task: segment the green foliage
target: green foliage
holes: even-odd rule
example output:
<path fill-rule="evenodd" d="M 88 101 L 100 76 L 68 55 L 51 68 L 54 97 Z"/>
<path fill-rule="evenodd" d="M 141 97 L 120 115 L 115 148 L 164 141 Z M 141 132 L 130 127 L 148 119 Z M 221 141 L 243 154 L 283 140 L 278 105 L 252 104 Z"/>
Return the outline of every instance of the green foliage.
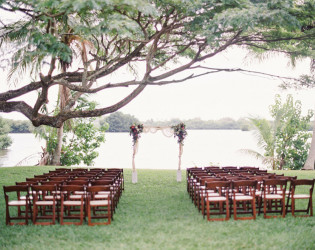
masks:
<path fill-rule="evenodd" d="M 8 134 L 10 130 L 9 124 L 1 117 L 0 118 L 0 150 L 8 148 L 12 143 L 12 141 Z"/>
<path fill-rule="evenodd" d="M 140 123 L 138 119 L 131 115 L 125 114 L 124 114 L 121 112 L 116 112 L 109 115 L 109 116 L 104 119 L 100 120 L 100 125 L 103 125 L 104 123 L 108 123 L 109 127 L 108 133 L 109 132 L 129 132 L 130 128 L 131 125 Z"/>
<path fill-rule="evenodd" d="M 20 81 L 25 80 L 21 73 L 30 72 L 33 80 L 18 91 L 3 93 L 0 108 L 3 112 L 17 111 L 23 113 L 37 126 L 44 124 L 55 127 L 67 120 L 77 117 L 92 117 L 104 115 L 118 110 L 134 99 L 149 85 L 163 85 L 183 81 L 210 73 L 239 71 L 244 69 L 223 69 L 203 67 L 201 63 L 231 48 L 237 47 L 251 51 L 255 55 L 283 53 L 288 56 L 293 64 L 300 58 L 315 58 L 314 49 L 314 19 L 315 7 L 314 0 L 299 1 L 295 0 L 226 0 L 222 1 L 210 0 L 131 0 L 63 0 L 9 0 L 0 2 L 0 11 L 17 16 L 9 20 L 0 16 L 0 47 L 8 62 L 6 66 L 11 67 L 11 74 L 17 73 Z M 76 97 L 83 93 L 93 93 L 128 86 L 135 86 L 131 93 L 109 108 L 102 108 L 88 112 L 75 112 Z M 51 86 L 65 84 L 74 92 L 67 104 L 52 115 L 43 112 L 43 107 L 47 102 L 46 91 L 50 92 Z M 20 97 L 33 91 L 39 91 L 38 100 L 32 108 L 25 103 L 7 105 L 12 98 Z M 137 77 L 113 84 L 108 82 L 111 77 L 127 68 L 132 69 Z M 180 73 L 195 69 L 199 70 L 182 79 Z M 235 128 L 233 122 L 224 121 L 225 129 Z M 124 128 L 110 127 L 115 131 L 128 131 L 129 124 Z M 96 81 L 101 78 L 105 79 L 99 88 L 95 86 Z M 304 82 L 310 84 L 311 78 L 304 76 Z M 146 72 L 136 69 L 143 64 Z M 72 64 L 74 58 L 79 60 Z M 246 130 L 246 126 L 241 126 Z"/>
<path fill-rule="evenodd" d="M 63 139 L 60 162 L 64 166 L 78 165 L 82 163 L 86 165 L 90 166 L 94 164 L 94 160 L 98 157 L 98 152 L 94 151 L 105 141 L 105 131 L 107 130 L 106 123 L 98 129 L 95 126 L 93 117 L 88 119 L 77 119 L 73 122 L 71 130 L 67 129 L 64 130 Z M 46 149 L 49 154 L 53 155 L 55 149 L 57 144 L 57 129 L 48 127 L 46 127 L 46 131 L 42 136 L 46 141 Z"/>
<path fill-rule="evenodd" d="M 169 55 L 176 53 L 183 57 L 193 58 L 198 52 L 198 48 L 192 45 L 187 50 L 183 50 L 187 43 L 195 38 L 206 39 L 210 50 L 214 50 L 220 46 L 237 31 L 241 30 L 248 41 L 240 46 L 245 45 L 258 53 L 270 50 L 286 50 L 293 61 L 302 56 L 310 56 L 314 43 L 311 39 L 299 40 L 280 41 L 279 38 L 296 37 L 302 34 L 312 34 L 312 30 L 302 28 L 312 25 L 315 9 L 314 1 L 310 0 L 299 4 L 292 0 L 255 1 L 245 0 L 214 1 L 202 0 L 193 1 L 161 0 L 150 1 L 144 0 L 123 1 L 109 0 L 105 1 L 97 0 L 79 0 L 53 1 L 49 0 L 33 1 L 18 0 L 0 4 L 9 9 L 19 10 L 25 14 L 23 18 L 1 27 L 0 42 L 13 43 L 15 51 L 11 63 L 13 71 L 19 66 L 24 68 L 34 63 L 39 70 L 44 61 L 52 56 L 63 62 L 70 63 L 75 54 L 74 48 L 70 48 L 71 36 L 78 36 L 86 40 L 93 42 L 99 56 L 107 55 L 107 50 L 99 46 L 97 39 L 103 34 L 111 38 L 117 36 L 119 40 L 127 38 L 131 41 L 145 39 L 145 33 L 149 38 L 156 32 L 156 25 L 163 25 L 163 20 L 166 16 L 182 29 L 173 33 L 165 33 L 161 35 L 161 42 L 169 45 L 156 54 L 152 62 L 155 66 L 170 59 Z M 132 51 L 136 46 L 130 42 L 127 46 L 121 46 L 119 50 Z M 256 36 L 263 37 L 262 42 L 257 42 Z M 115 57 L 113 53 L 112 58 L 108 57 L 107 61 Z"/>
<path fill-rule="evenodd" d="M 73 119 L 64 124 L 61 152 L 60 160 L 60 164 L 64 166 L 78 165 L 81 163 L 90 166 L 94 164 L 94 159 L 98 158 L 98 152 L 94 151 L 105 141 L 105 132 L 108 128 L 108 124 L 105 122 L 100 126 L 95 126 L 95 118 L 76 118 L 78 119 Z M 51 162 L 57 146 L 57 142 L 58 138 L 57 133 L 57 129 L 49 126 L 42 126 L 34 130 L 34 134 L 46 140 L 46 150 L 49 154 L 50 158 L 48 162 L 49 164 Z M 77 102 L 76 109 L 81 111 L 94 109 L 97 103 L 93 102 L 89 102 L 86 96 L 81 96 Z"/>
<path fill-rule="evenodd" d="M 85 120 L 81 120 L 73 127 L 73 135 L 66 133 L 63 139 L 64 143 L 63 143 L 61 159 L 61 164 L 69 166 L 74 165 L 78 165 L 82 162 L 87 165 L 90 166 L 94 164 L 94 159 L 98 157 L 98 152 L 94 151 L 100 146 L 102 142 L 105 142 L 105 135 L 106 127 L 101 127 L 100 129 L 96 129 L 94 125 L 92 120 L 88 122 Z M 71 136 L 71 138 L 68 137 Z"/>
<path fill-rule="evenodd" d="M 311 133 L 307 132 L 310 120 L 313 116 L 313 112 L 309 110 L 307 116 L 302 116 L 301 104 L 300 100 L 295 102 L 294 103 L 292 95 L 288 95 L 286 102 L 282 104 L 280 96 L 276 96 L 276 100 L 275 104 L 270 107 L 271 114 L 273 118 L 280 117 L 279 121 L 279 125 L 276 126 L 275 137 L 276 135 L 276 152 L 280 160 L 280 169 L 301 169 L 303 166 L 306 160 L 310 146 L 310 144 L 308 141 L 311 137 Z"/>
<path fill-rule="evenodd" d="M 256 158 L 262 159 L 264 163 L 270 164 L 273 169 L 301 169 L 303 166 L 306 160 L 310 146 L 309 140 L 312 134 L 308 132 L 310 120 L 313 115 L 313 111 L 308 111 L 307 116 L 302 116 L 301 106 L 301 102 L 299 101 L 294 102 L 292 96 L 288 95 L 285 103 L 282 103 L 280 96 L 276 95 L 275 104 L 270 107 L 270 112 L 275 121 L 271 123 L 264 119 L 254 118 L 249 119 L 256 128 L 256 136 L 258 141 L 258 145 L 264 152 L 263 156 L 257 152 L 246 150 L 251 154 L 256 156 Z"/>
<path fill-rule="evenodd" d="M 33 127 L 30 121 L 22 120 L 7 120 L 7 121 L 10 126 L 10 133 L 31 133 L 31 132 L 33 129 Z"/>

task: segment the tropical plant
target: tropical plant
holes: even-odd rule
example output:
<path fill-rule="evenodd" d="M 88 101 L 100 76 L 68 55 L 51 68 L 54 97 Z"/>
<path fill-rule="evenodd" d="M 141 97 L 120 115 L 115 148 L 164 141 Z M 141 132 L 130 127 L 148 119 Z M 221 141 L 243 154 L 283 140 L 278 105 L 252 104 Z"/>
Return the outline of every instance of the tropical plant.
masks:
<path fill-rule="evenodd" d="M 242 151 L 252 155 L 261 160 L 264 164 L 268 165 L 273 169 L 301 169 L 305 162 L 310 145 L 309 140 L 312 135 L 308 132 L 310 119 L 313 115 L 313 111 L 308 111 L 307 116 L 302 116 L 301 111 L 301 102 L 299 101 L 294 102 L 292 96 L 288 95 L 285 103 L 282 104 L 280 96 L 276 94 L 275 104 L 270 106 L 270 113 L 274 119 L 273 123 L 265 119 L 255 118 L 249 118 L 249 119 L 256 129 L 254 133 L 257 140 L 257 144 L 263 151 L 263 153 L 248 149 L 243 149 Z"/>
<path fill-rule="evenodd" d="M 275 104 L 270 107 L 270 111 L 273 118 L 280 117 L 276 132 L 276 150 L 279 160 L 279 169 L 301 169 L 305 163 L 310 146 L 309 139 L 311 138 L 311 134 L 309 131 L 309 126 L 310 120 L 314 114 L 310 109 L 305 116 L 302 116 L 302 106 L 301 101 L 298 100 L 294 102 L 292 95 L 288 95 L 286 100 L 283 104 L 279 95 L 277 94 Z"/>
<path fill-rule="evenodd" d="M 257 159 L 261 160 L 261 162 L 265 165 L 269 166 L 273 169 L 277 169 L 276 168 L 278 161 L 276 156 L 275 147 L 275 130 L 274 125 L 278 123 L 276 122 L 272 123 L 265 119 L 255 118 L 249 118 L 250 121 L 255 128 L 254 133 L 255 139 L 256 137 L 258 147 L 264 152 L 260 152 L 250 149 L 242 149 L 241 151 L 243 152 L 251 155 Z"/>

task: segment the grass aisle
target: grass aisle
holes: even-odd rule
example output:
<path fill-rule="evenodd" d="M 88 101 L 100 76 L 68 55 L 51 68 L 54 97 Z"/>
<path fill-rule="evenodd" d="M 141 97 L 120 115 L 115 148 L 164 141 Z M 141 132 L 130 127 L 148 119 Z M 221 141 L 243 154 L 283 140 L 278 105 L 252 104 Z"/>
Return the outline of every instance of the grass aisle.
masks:
<path fill-rule="evenodd" d="M 207 222 L 193 205 L 186 191 L 186 182 L 176 183 L 176 170 L 138 170 L 138 184 L 131 184 L 131 170 L 125 170 L 125 189 L 114 216 L 114 220 L 110 226 L 102 226 L 88 227 L 86 224 L 82 226 L 60 226 L 59 224 L 52 226 L 5 226 L 5 210 L 3 192 L 1 187 L 0 202 L 0 249 L 112 249 L 314 249 L 315 243 L 315 217 L 309 218 L 292 218 L 290 214 L 284 219 L 274 219 L 264 220 L 261 215 L 256 221 L 236 221 L 232 219 L 227 222 Z M 17 181 L 23 181 L 27 177 L 46 172 L 55 167 L 27 167 L 23 168 L 0 168 L 0 185 L 10 185 Z M 315 178 L 315 171 L 290 171 L 285 174 L 298 175 L 298 178 Z"/>

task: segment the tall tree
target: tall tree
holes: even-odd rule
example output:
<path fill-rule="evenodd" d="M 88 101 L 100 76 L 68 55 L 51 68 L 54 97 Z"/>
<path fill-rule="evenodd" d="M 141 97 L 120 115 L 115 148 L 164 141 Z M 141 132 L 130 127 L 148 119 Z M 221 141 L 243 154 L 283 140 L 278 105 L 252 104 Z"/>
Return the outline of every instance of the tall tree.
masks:
<path fill-rule="evenodd" d="M 230 48 L 238 47 L 245 48 L 259 54 L 266 52 L 271 53 L 285 53 L 293 62 L 302 57 L 314 57 L 313 51 L 315 38 L 314 23 L 314 0 L 301 1 L 295 0 L 264 0 L 260 1 L 240 0 L 230 0 L 226 1 L 212 0 L 181 1 L 175 0 L 135 0 L 131 1 L 101 0 L 20 0 L 8 1 L 0 0 L 0 43 L 2 51 L 6 51 L 5 59 L 10 58 L 9 65 L 12 69 L 11 73 L 31 72 L 33 79 L 29 84 L 25 78 L 19 77 L 19 84 L 23 85 L 0 94 L 0 112 L 17 111 L 25 115 L 35 126 L 46 125 L 59 128 L 68 119 L 82 117 L 94 117 L 114 112 L 126 105 L 142 92 L 148 85 L 162 85 L 181 82 L 203 75 L 221 72 L 246 71 L 239 68 L 217 68 L 213 66 L 204 66 L 202 62 Z M 130 93 L 115 104 L 91 110 L 75 110 L 77 94 L 102 92 L 125 87 L 131 87 Z M 59 85 L 73 91 L 65 105 L 54 114 L 42 112 L 42 106 L 47 103 L 53 85 Z M 87 60 L 79 62 L 66 70 L 62 71 L 63 64 L 70 65 L 76 53 L 66 41 L 76 36 L 92 43 L 96 51 L 86 50 Z M 109 82 L 110 76 L 129 67 L 136 74 L 131 80 L 120 82 Z M 31 105 L 20 98 L 33 91 L 39 91 L 38 99 Z M 2 13 L 18 13 L 17 19 L 9 22 Z M 136 71 L 139 66 L 145 71 Z M 183 72 L 188 72 L 182 77 Z"/>

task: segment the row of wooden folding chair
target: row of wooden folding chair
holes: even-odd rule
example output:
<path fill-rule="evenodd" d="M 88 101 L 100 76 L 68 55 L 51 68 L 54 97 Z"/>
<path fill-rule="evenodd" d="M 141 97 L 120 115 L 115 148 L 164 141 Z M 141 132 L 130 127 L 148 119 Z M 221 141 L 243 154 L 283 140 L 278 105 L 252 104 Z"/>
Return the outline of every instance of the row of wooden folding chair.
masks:
<path fill-rule="evenodd" d="M 306 212 L 311 216 L 313 215 L 312 208 L 312 198 L 313 186 L 311 185 L 314 181 L 313 180 L 303 181 L 300 183 L 308 183 L 310 187 L 309 194 L 306 194 L 295 196 L 294 200 L 298 199 L 308 199 L 307 209 L 296 209 L 293 201 L 290 206 L 289 202 L 292 197 L 291 193 L 295 182 L 292 182 L 292 186 L 286 191 L 286 181 L 291 181 L 296 179 L 296 177 L 288 177 L 281 175 L 276 175 L 274 174 L 258 176 L 247 175 L 238 177 L 234 176 L 226 177 L 228 176 L 220 176 L 221 180 L 218 177 L 210 176 L 202 169 L 193 169 L 187 173 L 187 190 L 196 206 L 204 213 L 204 208 L 201 203 L 209 190 L 204 190 L 206 180 L 211 181 L 220 181 L 229 180 L 235 183 L 238 181 L 243 181 L 246 179 L 250 179 L 256 181 L 255 195 L 256 205 L 259 209 L 259 215 L 263 204 L 264 216 L 266 218 L 275 217 L 268 214 L 275 213 L 279 213 L 283 218 L 290 207 L 293 216 L 295 216 L 294 212 Z M 233 201 L 232 192 L 230 192 L 229 200 Z M 287 205 L 285 205 L 285 201 L 287 198 Z M 235 198 L 236 201 L 241 198 Z M 267 180 L 264 183 L 263 180 Z M 201 198 L 203 194 L 204 198 Z"/>
<path fill-rule="evenodd" d="M 85 189 L 85 191 L 76 191 L 76 195 L 80 194 L 84 194 L 85 200 L 87 199 L 87 189 L 91 186 L 108 186 L 110 190 L 103 191 L 96 197 L 99 199 L 109 197 L 110 199 L 111 219 L 112 219 L 124 186 L 123 173 L 123 169 L 90 169 L 88 172 L 87 169 L 73 169 L 60 168 L 41 175 L 36 175 L 31 178 L 26 178 L 26 182 L 16 182 L 16 186 L 27 186 L 29 190 L 29 193 L 22 192 L 22 190 L 16 192 L 17 194 L 14 200 L 10 202 L 6 202 L 7 224 L 12 224 L 11 220 L 14 220 L 14 216 L 10 216 L 9 208 L 16 205 L 18 208 L 16 219 L 28 218 L 32 212 L 33 208 L 36 209 L 36 205 L 32 208 L 36 191 L 32 188 L 39 185 L 42 188 L 47 188 L 42 186 L 54 186 L 55 190 L 44 201 L 48 203 L 49 198 L 51 201 L 54 195 L 55 198 L 55 205 L 53 206 L 49 203 L 51 207 L 56 207 L 55 213 L 57 213 L 57 219 L 59 219 L 59 215 L 61 204 L 61 200 L 64 193 L 61 189 L 66 185 L 78 186 Z M 40 213 L 47 214 L 47 209 L 42 208 Z M 14 193 L 15 191 L 9 191 L 11 188 L 4 187 L 7 191 L 7 193 L 11 192 Z M 94 216 L 99 209 L 93 207 Z M 36 197 L 43 194 L 40 190 Z M 8 194 L 5 194 L 6 199 L 9 198 Z M 23 211 L 21 207 L 26 207 Z M 38 198 L 35 202 L 39 202 Z"/>
<path fill-rule="evenodd" d="M 75 179 L 98 179 L 104 177 L 111 177 L 115 176 L 115 178 L 119 179 L 121 183 L 121 187 L 123 191 L 124 188 L 123 171 L 119 169 L 109 169 L 105 171 L 104 169 L 92 169 L 89 171 L 84 170 L 86 169 L 76 169 L 72 171 L 49 171 L 49 173 L 41 174 L 43 175 L 37 175 L 32 178 L 30 178 L 26 179 L 30 181 L 35 180 L 33 181 L 42 180 L 54 180 Z"/>
<path fill-rule="evenodd" d="M 56 219 L 59 215 L 57 206 L 58 200 L 57 196 L 60 196 L 60 205 L 61 209 L 60 214 L 60 225 L 71 224 L 81 225 L 86 212 L 88 219 L 88 225 L 111 224 L 112 212 L 111 205 L 113 201 L 111 199 L 111 186 L 92 186 L 85 188 L 82 186 L 66 185 L 61 187 L 61 194 L 56 193 L 57 190 L 55 185 L 34 185 L 30 187 L 26 185 L 15 185 L 13 186 L 3 186 L 6 204 L 6 224 L 9 225 L 19 224 L 27 226 L 30 215 L 32 216 L 32 221 L 34 225 L 51 225 L 55 224 Z M 24 213 L 21 213 L 16 216 L 11 216 L 11 207 L 25 208 Z M 65 222 L 64 219 L 79 219 L 79 222 Z M 79 214 L 72 214 L 75 212 L 74 207 L 80 207 Z M 21 193 L 24 193 L 26 198 L 22 201 L 20 198 Z M 91 221 L 96 219 L 106 219 L 105 222 Z M 10 193 L 18 194 L 16 196 L 10 197 Z M 31 188 L 32 198 L 32 202 L 29 195 L 30 191 Z M 75 192 L 85 191 L 85 193 L 79 194 Z M 19 223 L 14 223 L 13 220 L 19 220 Z M 33 208 L 31 212 L 30 207 L 31 203 Z M 98 209 L 103 206 L 106 209 Z"/>

